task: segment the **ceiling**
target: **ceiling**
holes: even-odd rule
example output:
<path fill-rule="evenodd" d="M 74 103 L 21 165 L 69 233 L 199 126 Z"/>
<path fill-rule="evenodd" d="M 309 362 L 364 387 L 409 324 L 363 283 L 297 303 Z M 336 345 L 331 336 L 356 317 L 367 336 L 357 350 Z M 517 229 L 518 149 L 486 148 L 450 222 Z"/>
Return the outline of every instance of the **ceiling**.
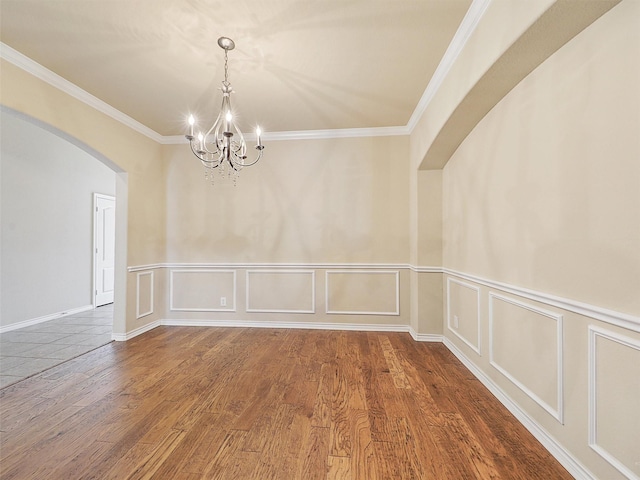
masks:
<path fill-rule="evenodd" d="M 211 124 L 219 108 L 224 54 L 217 44 L 217 37 L 228 36 L 236 42 L 236 48 L 229 53 L 229 79 L 235 91 L 232 101 L 242 127 L 249 130 L 257 123 L 270 132 L 406 126 L 411 116 L 470 5 L 472 0 L 230 0 L 223 2 L 212 0 L 2 0 L 0 4 L 0 37 L 1 41 L 163 136 L 184 134 L 188 112 Z"/>

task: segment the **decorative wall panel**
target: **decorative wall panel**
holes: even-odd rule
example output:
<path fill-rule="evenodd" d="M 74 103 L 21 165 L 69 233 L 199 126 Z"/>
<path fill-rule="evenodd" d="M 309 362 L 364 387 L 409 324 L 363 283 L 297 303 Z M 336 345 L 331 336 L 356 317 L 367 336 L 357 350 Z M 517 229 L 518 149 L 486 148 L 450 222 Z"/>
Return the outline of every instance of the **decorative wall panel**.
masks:
<path fill-rule="evenodd" d="M 137 275 L 136 317 L 138 319 L 153 313 L 154 299 L 154 271 L 148 271 L 146 272 L 138 272 Z"/>
<path fill-rule="evenodd" d="M 315 272 L 311 270 L 246 270 L 246 312 L 301 313 L 315 313 Z"/>
<path fill-rule="evenodd" d="M 640 479 L 640 411 L 638 407 L 640 399 L 640 342 L 614 332 L 593 326 L 589 327 L 589 444 L 594 450 L 629 479 Z M 635 442 L 625 440 L 634 438 Z"/>
<path fill-rule="evenodd" d="M 480 298 L 480 290 L 477 286 L 448 277 L 447 282 L 447 328 L 468 346 L 473 349 L 476 353 L 481 354 Z"/>
<path fill-rule="evenodd" d="M 400 294 L 399 271 L 355 270 L 328 270 L 326 274 L 326 313 L 331 314 L 386 315 L 400 315 Z"/>
<path fill-rule="evenodd" d="M 510 297 L 491 292 L 489 296 L 489 349 L 490 363 L 531 398 L 561 423 L 563 419 L 563 316 L 520 301 Z"/>
<path fill-rule="evenodd" d="M 193 269 L 184 269 L 180 270 L 172 269 L 170 273 L 170 311 L 232 312 L 236 310 L 236 274 L 235 270 Z"/>

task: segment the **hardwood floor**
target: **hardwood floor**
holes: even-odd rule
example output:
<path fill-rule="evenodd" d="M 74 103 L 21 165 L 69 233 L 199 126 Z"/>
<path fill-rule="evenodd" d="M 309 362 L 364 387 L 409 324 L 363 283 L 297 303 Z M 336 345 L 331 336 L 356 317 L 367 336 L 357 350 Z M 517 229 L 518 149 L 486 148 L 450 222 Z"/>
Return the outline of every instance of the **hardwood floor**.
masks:
<path fill-rule="evenodd" d="M 5 479 L 288 479 L 567 479 L 572 478 L 514 417 L 473 377 L 442 344 L 415 343 L 408 334 L 274 329 L 160 327 L 127 342 L 108 345 L 0 391 L 0 478 Z"/>

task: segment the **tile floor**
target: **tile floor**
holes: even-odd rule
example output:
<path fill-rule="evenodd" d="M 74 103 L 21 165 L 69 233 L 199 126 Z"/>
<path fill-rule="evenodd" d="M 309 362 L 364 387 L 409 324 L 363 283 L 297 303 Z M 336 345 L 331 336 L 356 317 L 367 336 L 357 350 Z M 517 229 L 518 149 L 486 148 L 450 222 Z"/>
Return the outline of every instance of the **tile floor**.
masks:
<path fill-rule="evenodd" d="M 55 319 L 31 326 L 0 334 L 0 388 L 4 387 L 52 367 L 110 342 L 111 338 L 113 321 L 113 303 L 88 311 Z"/>

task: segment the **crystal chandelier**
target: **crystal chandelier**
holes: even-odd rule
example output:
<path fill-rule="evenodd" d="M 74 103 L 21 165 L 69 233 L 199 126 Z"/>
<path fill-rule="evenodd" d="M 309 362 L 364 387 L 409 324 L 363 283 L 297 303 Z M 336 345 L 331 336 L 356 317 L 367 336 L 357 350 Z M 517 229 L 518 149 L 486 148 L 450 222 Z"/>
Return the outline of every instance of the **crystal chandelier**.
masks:
<path fill-rule="evenodd" d="M 232 39 L 225 37 L 219 37 L 218 44 L 224 51 L 224 80 L 222 84 L 222 105 L 217 118 L 211 127 L 205 132 L 200 131 L 197 136 L 194 136 L 195 118 L 191 114 L 188 119 L 189 127 L 189 132 L 185 137 L 189 141 L 192 152 L 198 157 L 205 168 L 205 178 L 213 182 L 216 169 L 222 176 L 226 174 L 233 179 L 235 185 L 239 171 L 244 167 L 256 164 L 262 157 L 264 147 L 261 141 L 261 133 L 260 126 L 256 128 L 257 143 L 254 148 L 259 151 L 254 159 L 249 160 L 247 156 L 247 146 L 243 135 L 234 120 L 234 115 L 231 105 L 230 96 L 233 90 L 228 80 L 228 51 L 235 49 L 235 44 Z"/>

